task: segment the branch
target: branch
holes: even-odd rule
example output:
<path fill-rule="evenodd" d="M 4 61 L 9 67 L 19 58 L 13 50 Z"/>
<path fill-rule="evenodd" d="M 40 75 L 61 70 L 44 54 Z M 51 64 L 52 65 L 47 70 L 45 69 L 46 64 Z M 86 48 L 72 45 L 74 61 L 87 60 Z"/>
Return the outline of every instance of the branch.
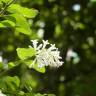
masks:
<path fill-rule="evenodd" d="M 6 10 L 8 6 L 9 6 L 17 0 L 12 0 L 12 1 L 6 4 L 2 10 L 1 9 L 0 15 L 4 15 L 3 14 Z"/>

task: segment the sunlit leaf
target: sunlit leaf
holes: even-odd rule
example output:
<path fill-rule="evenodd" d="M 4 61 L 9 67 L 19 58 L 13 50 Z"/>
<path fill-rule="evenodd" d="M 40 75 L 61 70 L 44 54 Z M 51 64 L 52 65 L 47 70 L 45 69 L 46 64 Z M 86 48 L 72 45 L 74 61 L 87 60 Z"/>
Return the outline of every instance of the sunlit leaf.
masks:
<path fill-rule="evenodd" d="M 0 24 L 0 28 L 4 28 L 5 27 L 1 22 Z"/>
<path fill-rule="evenodd" d="M 9 62 L 8 65 L 9 68 L 12 68 L 16 66 L 14 62 Z"/>
<path fill-rule="evenodd" d="M 9 15 L 15 18 L 16 22 L 16 31 L 20 32 L 24 34 L 29 35 L 31 34 L 31 30 L 29 25 L 27 21 L 22 15 L 16 14 L 11 14 L 13 15 Z M 10 18 L 9 17 L 9 19 L 10 19 Z"/>
<path fill-rule="evenodd" d="M 25 62 L 29 68 L 32 68 L 39 72 L 44 73 L 45 73 L 46 70 L 45 67 L 39 68 L 37 63 L 34 63 L 34 65 L 31 64 L 35 61 L 31 60 L 28 60 Z"/>
<path fill-rule="evenodd" d="M 13 21 L 7 20 L 3 20 L 5 21 L 1 21 L 2 24 L 7 27 L 15 27 L 15 23 Z"/>
<path fill-rule="evenodd" d="M 41 68 L 38 67 L 38 64 L 34 64 L 34 66 L 32 66 L 32 68 L 39 72 L 44 73 L 45 73 L 46 69 L 45 70 L 45 66 Z"/>
<path fill-rule="evenodd" d="M 0 2 L 8 3 L 9 2 L 13 0 L 0 0 Z"/>
<path fill-rule="evenodd" d="M 7 20 L 13 22 L 11 24 L 12 26 L 14 22 L 15 27 L 15 31 L 18 32 L 22 33 L 26 35 L 30 35 L 32 31 L 31 31 L 28 21 L 27 22 L 26 17 L 25 19 L 22 15 L 18 14 L 12 14 L 4 17 L 7 19 Z M 10 23 L 10 22 L 9 21 L 9 23 Z"/>
<path fill-rule="evenodd" d="M 35 56 L 36 52 L 34 49 L 35 48 L 17 48 L 16 51 L 17 49 L 17 53 L 20 59 L 23 60 L 33 56 Z"/>
<path fill-rule="evenodd" d="M 3 67 L 3 63 L 1 61 L 0 63 L 0 69 L 4 68 Z"/>
<path fill-rule="evenodd" d="M 17 13 L 22 15 L 27 18 L 34 18 L 38 13 L 39 12 L 35 9 L 31 9 L 24 7 L 21 6 L 17 4 L 11 4 L 7 9 L 8 12 L 13 13 Z"/>

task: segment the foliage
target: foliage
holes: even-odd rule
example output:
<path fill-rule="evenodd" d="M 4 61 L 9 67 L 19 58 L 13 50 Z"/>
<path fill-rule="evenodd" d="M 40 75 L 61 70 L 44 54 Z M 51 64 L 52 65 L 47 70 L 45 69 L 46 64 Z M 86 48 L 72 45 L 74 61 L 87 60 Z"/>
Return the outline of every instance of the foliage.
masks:
<path fill-rule="evenodd" d="M 30 77 L 29 81 L 27 77 L 26 81 L 27 79 L 27 82 L 25 82 L 25 86 L 24 84 L 22 85 L 21 79 L 20 81 L 20 75 L 19 77 L 17 76 L 11 77 L 13 76 L 7 76 L 4 74 L 9 74 L 7 72 L 13 69 L 13 71 L 15 67 L 20 65 L 21 63 L 24 64 L 28 65 L 29 69 L 30 67 L 30 64 L 32 64 L 32 60 L 30 58 L 34 57 L 36 54 L 36 52 L 34 48 L 17 48 L 17 51 L 18 57 L 22 60 L 14 62 L 10 62 L 6 65 L 3 65 L 2 63 L 1 67 L 3 72 L 1 73 L 0 84 L 0 88 L 3 92 L 4 93 L 9 96 L 14 96 L 12 95 L 21 96 L 45 96 L 45 95 L 41 94 L 36 94 L 31 91 L 34 89 L 30 88 L 36 86 L 35 81 L 33 81 L 32 77 Z M 4 2 L 5 3 L 5 7 L 2 9 L 1 10 L 0 17 L 1 19 L 0 23 L 0 27 L 3 31 L 4 30 L 8 31 L 8 29 L 12 30 L 15 34 L 15 32 L 18 33 L 18 32 L 22 33 L 26 35 L 31 35 L 32 32 L 29 24 L 28 19 L 29 19 L 33 20 L 31 19 L 33 18 L 37 15 L 38 11 L 35 9 L 31 9 L 24 7 L 20 6 L 22 5 L 17 4 L 13 4 L 13 2 L 14 0 L 11 2 L 7 0 L 3 0 L 0 2 L 2 6 Z M 38 71 L 39 72 L 45 73 L 45 67 L 42 68 L 38 68 L 37 64 L 35 64 L 32 68 Z M 25 93 L 23 89 L 25 87 L 26 91 L 28 90 L 29 91 Z M 47 93 L 46 96 L 52 96 L 54 95 L 47 95 Z M 9 49 L 10 51 L 10 46 Z M 22 81 L 24 82 L 24 80 Z M 31 79 L 31 83 L 30 81 Z M 21 81 L 21 85 L 20 84 Z M 5 67 L 7 68 L 4 68 Z"/>
<path fill-rule="evenodd" d="M 77 0 L 79 1 L 73 0 L 60 0 L 16 0 L 16 2 L 11 2 L 11 0 L 0 0 L 0 36 L 0 53 L 1 59 L 3 58 L 3 61 L 1 60 L 0 65 L 0 87 L 3 93 L 8 95 L 9 96 L 15 96 L 12 94 L 14 94 L 18 96 L 46 96 L 45 92 L 46 93 L 50 94 L 48 96 L 55 96 L 50 93 L 56 94 L 56 96 L 96 96 L 95 85 L 96 87 L 96 53 L 95 55 L 96 47 L 95 49 L 96 41 L 96 24 L 95 15 L 96 0 Z M 63 57 L 64 65 L 59 68 L 60 69 L 48 68 L 45 71 L 45 67 L 42 69 L 38 69 L 37 64 L 34 68 L 30 68 L 30 64 L 32 64 L 32 60 L 34 57 L 35 52 L 29 48 L 28 49 L 28 45 L 31 45 L 30 39 L 39 39 L 40 42 L 42 38 L 43 39 L 47 39 L 51 42 L 56 44 L 56 46 L 60 49 L 62 57 Z M 30 50 L 34 53 L 34 55 L 30 54 Z M 8 82 L 5 80 L 9 79 Z M 8 5 L 6 9 L 6 4 Z M 4 87 L 5 89 L 2 88 Z"/>

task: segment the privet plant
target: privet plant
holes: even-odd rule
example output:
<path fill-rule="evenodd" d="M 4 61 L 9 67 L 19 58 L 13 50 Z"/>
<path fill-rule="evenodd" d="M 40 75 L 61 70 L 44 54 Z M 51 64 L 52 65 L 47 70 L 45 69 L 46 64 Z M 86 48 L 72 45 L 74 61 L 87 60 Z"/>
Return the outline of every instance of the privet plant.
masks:
<path fill-rule="evenodd" d="M 61 61 L 60 53 L 56 47 L 55 44 L 51 44 L 47 41 L 49 40 L 42 40 L 41 44 L 38 40 L 29 40 L 31 41 L 31 45 L 27 45 L 30 47 L 24 48 L 18 48 L 16 49 L 18 57 L 19 57 L 17 61 L 13 62 L 7 62 L 7 64 L 4 64 L 3 60 L 0 64 L 1 73 L 0 74 L 0 96 L 54 96 L 54 94 L 48 94 L 42 93 L 44 94 L 36 93 L 35 93 L 30 85 L 28 86 L 22 87 L 22 81 L 20 77 L 21 76 L 14 75 L 16 76 L 9 76 L 11 75 L 7 73 L 11 70 L 14 70 L 15 68 L 16 67 L 20 65 L 20 64 L 27 65 L 29 69 L 34 69 L 39 72 L 44 73 L 45 73 L 46 69 L 44 68 L 47 66 L 49 66 L 53 68 L 57 68 L 63 64 L 62 59 Z M 15 3 L 16 0 L 0 0 L 0 29 L 5 30 L 11 29 L 16 34 L 23 34 L 27 36 L 28 36 L 32 35 L 32 31 L 30 27 L 30 25 L 28 21 L 30 18 L 31 20 L 38 14 L 38 10 L 34 9 L 27 8 Z M 29 80 L 31 83 L 34 82 L 33 80 L 31 81 Z"/>

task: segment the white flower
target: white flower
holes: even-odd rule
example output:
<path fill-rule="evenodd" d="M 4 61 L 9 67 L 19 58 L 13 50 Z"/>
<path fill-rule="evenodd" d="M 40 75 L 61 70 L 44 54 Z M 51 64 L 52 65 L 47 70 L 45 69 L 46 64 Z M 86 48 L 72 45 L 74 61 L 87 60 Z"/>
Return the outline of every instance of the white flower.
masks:
<path fill-rule="evenodd" d="M 1 92 L 1 89 L 0 91 L 0 96 L 7 96 Z"/>
<path fill-rule="evenodd" d="M 38 45 L 37 46 L 38 42 L 37 40 L 31 40 L 33 45 L 32 47 L 36 50 L 37 54 L 36 53 L 36 57 L 30 67 L 34 66 L 35 63 L 37 63 L 39 68 L 43 68 L 41 67 L 45 66 L 58 67 L 62 65 L 64 63 L 61 61 L 62 57 L 60 55 L 60 51 L 59 53 L 58 48 L 55 47 L 55 44 L 49 44 L 48 40 L 44 41 L 46 40 L 41 40 L 44 42 L 42 44 Z"/>

